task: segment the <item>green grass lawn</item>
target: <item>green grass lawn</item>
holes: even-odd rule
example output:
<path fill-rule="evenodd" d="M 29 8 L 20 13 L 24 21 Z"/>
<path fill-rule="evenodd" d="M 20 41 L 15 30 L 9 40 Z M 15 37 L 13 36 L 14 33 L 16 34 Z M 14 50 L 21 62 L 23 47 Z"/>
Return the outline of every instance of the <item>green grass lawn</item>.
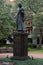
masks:
<path fill-rule="evenodd" d="M 43 53 L 43 48 L 28 48 L 29 53 L 30 52 L 34 52 Z"/>
<path fill-rule="evenodd" d="M 12 60 L 9 58 L 4 58 L 2 59 L 1 57 L 0 61 L 12 62 L 14 62 L 15 65 L 43 65 L 43 59 L 35 59 L 31 60 L 33 59 L 28 59 L 23 61 L 17 60 Z"/>

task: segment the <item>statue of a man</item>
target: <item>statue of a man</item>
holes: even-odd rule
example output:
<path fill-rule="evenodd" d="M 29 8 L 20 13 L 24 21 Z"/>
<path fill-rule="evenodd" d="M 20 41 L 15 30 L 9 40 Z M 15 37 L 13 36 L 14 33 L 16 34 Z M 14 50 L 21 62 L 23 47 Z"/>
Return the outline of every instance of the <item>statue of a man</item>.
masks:
<path fill-rule="evenodd" d="M 16 17 L 16 30 L 19 31 L 26 31 L 25 20 L 25 14 L 24 9 L 20 3 L 18 5 L 18 8 L 19 6 L 18 11 Z"/>

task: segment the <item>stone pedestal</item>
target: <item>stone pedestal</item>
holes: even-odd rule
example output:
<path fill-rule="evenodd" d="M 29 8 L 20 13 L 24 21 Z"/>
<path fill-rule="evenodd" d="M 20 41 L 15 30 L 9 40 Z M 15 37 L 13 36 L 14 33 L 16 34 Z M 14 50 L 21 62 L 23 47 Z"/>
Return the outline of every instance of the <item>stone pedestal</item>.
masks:
<path fill-rule="evenodd" d="M 28 58 L 28 33 L 24 32 L 14 32 L 14 42 L 13 49 L 13 53 L 14 59 L 21 60 Z"/>

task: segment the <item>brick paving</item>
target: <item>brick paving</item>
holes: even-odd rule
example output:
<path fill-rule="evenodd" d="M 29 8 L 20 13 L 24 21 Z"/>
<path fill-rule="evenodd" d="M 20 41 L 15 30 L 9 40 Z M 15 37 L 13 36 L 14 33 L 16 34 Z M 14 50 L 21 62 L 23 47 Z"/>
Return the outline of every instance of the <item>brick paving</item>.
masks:
<path fill-rule="evenodd" d="M 29 51 L 28 56 L 36 58 L 43 58 L 43 52 L 41 53 L 34 52 L 30 52 Z"/>
<path fill-rule="evenodd" d="M 43 58 L 43 53 L 32 52 L 28 52 L 28 56 L 32 57 L 33 56 L 35 58 Z M 13 56 L 13 53 L 0 53 L 0 58 L 6 58 L 8 56 L 9 57 Z"/>
<path fill-rule="evenodd" d="M 8 56 L 9 57 L 13 56 L 13 53 L 0 53 L 0 58 L 6 58 Z"/>

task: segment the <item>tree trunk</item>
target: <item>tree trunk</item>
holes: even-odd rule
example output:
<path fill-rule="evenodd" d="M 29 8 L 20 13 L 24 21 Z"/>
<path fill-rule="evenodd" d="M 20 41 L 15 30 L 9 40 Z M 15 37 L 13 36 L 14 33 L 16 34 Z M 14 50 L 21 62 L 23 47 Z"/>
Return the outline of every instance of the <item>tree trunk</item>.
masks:
<path fill-rule="evenodd" d="M 42 43 L 42 36 L 40 36 L 39 39 L 39 47 L 40 49 L 42 45 L 41 41 Z"/>

